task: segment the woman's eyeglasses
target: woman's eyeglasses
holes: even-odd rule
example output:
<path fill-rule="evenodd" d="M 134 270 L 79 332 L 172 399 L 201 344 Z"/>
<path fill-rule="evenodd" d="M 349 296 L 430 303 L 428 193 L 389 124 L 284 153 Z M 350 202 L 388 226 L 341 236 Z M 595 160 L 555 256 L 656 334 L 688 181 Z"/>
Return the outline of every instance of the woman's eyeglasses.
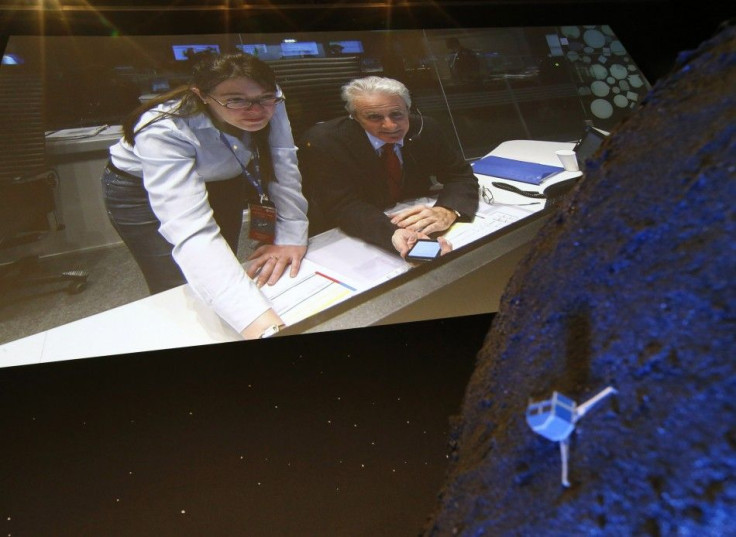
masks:
<path fill-rule="evenodd" d="M 208 97 L 218 104 L 229 109 L 251 109 L 254 105 L 258 105 L 263 108 L 272 107 L 279 103 L 280 103 L 286 100 L 283 96 L 271 96 L 254 99 L 236 98 L 232 98 L 222 102 L 211 95 L 208 94 Z"/>

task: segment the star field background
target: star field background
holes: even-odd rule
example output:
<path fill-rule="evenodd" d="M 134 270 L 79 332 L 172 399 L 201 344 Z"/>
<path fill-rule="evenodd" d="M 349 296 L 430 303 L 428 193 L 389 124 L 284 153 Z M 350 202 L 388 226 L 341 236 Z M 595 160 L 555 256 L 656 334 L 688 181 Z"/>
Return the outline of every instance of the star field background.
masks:
<path fill-rule="evenodd" d="M 487 315 L 143 354 L 101 358 L 0 370 L 0 434 L 2 450 L 0 461 L 0 537 L 249 535 L 253 536 L 409 536 L 419 534 L 434 504 L 446 470 L 451 417 L 459 411 L 464 390 L 493 317 Z"/>

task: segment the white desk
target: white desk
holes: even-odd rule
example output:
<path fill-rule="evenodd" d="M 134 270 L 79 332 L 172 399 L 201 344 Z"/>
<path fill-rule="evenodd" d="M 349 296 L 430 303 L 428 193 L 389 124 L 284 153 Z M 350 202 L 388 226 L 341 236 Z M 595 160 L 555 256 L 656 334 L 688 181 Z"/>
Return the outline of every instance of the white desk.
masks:
<path fill-rule="evenodd" d="M 122 138 L 122 127 L 118 125 L 103 125 L 95 127 L 73 128 L 47 132 L 45 137 L 47 154 L 53 156 L 77 154 L 102 151 L 106 153 L 109 147 Z"/>
<path fill-rule="evenodd" d="M 492 151 L 490 155 L 554 166 L 562 166 L 555 153 L 559 149 L 571 149 L 576 145 L 572 143 L 524 140 L 505 141 Z M 521 195 L 491 186 L 492 181 L 510 183 L 522 190 L 540 192 L 554 184 L 582 176 L 581 172 L 570 172 L 564 171 L 547 179 L 540 185 L 534 185 L 522 182 L 505 179 L 500 179 L 476 174 L 482 184 L 491 187 L 496 201 L 500 203 L 526 203 L 532 202 L 536 200 Z"/>
<path fill-rule="evenodd" d="M 543 204 L 517 206 L 504 204 L 537 202 L 506 191 L 494 189 L 496 207 L 480 206 L 475 226 L 492 225 L 492 231 L 502 231 L 497 238 L 477 241 L 468 224 L 455 225 L 447 234 L 457 251 L 438 261 L 413 269 L 413 274 L 406 274 L 412 267 L 399 257 L 350 237 L 335 229 L 313 238 L 295 287 L 285 278 L 267 292 L 288 325 L 284 334 L 295 334 L 496 311 L 500 295 L 517 262 L 545 219 L 533 215 L 543 209 Z M 20 365 L 99 356 L 202 345 L 240 340 L 240 336 L 195 297 L 188 284 L 87 318 L 0 346 L 0 366 Z M 493 155 L 557 165 L 554 150 L 573 147 L 570 143 L 523 141 L 507 141 L 493 151 Z M 580 175 L 580 172 L 563 172 L 538 189 Z M 478 175 L 480 183 L 488 187 L 494 178 Z M 299 302 L 308 293 L 318 298 Z M 531 185 L 522 184 L 524 189 L 531 190 Z M 496 216 L 497 222 L 488 224 Z"/>
<path fill-rule="evenodd" d="M 57 211 L 65 228 L 48 234 L 43 240 L 23 246 L 23 254 L 32 254 L 43 256 L 75 252 L 123 243 L 109 221 L 102 197 L 101 176 L 108 157 L 108 148 L 119 140 L 122 135 L 121 126 L 101 126 L 75 129 L 65 129 L 47 133 L 46 138 L 47 163 L 58 172 L 59 185 L 55 195 Z"/>

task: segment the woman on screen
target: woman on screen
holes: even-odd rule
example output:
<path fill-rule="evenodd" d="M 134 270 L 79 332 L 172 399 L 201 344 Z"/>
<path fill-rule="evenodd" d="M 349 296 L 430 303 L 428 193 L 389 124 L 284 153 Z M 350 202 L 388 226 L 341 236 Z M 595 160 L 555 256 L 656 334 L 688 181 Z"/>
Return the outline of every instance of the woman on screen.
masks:
<path fill-rule="evenodd" d="M 249 54 L 204 54 L 194 67 L 190 84 L 173 90 L 141 105 L 123 123 L 123 139 L 110 148 L 110 159 L 102 178 L 104 199 L 110 219 L 140 267 L 152 294 L 186 283 L 228 323 L 247 339 L 268 336 L 284 324 L 258 288 L 266 284 L 274 284 L 290 266 L 290 277 L 295 277 L 306 250 L 307 236 L 306 201 L 302 194 L 295 147 L 281 91 L 269 66 Z M 259 241 L 246 272 L 236 255 L 245 204 L 250 208 L 250 237 Z"/>

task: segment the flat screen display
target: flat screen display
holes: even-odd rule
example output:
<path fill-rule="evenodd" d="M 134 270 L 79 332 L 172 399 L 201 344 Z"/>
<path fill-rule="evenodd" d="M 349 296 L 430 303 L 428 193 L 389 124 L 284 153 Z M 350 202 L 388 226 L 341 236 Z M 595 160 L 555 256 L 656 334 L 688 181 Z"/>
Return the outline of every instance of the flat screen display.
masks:
<path fill-rule="evenodd" d="M 266 44 L 239 44 L 234 46 L 242 52 L 253 55 L 257 56 L 264 55 L 268 53 L 268 48 Z"/>
<path fill-rule="evenodd" d="M 1 60 L 2 65 L 20 65 L 24 63 L 23 58 L 16 54 L 9 53 L 3 55 Z"/>
<path fill-rule="evenodd" d="M 300 42 L 285 42 L 280 44 L 282 57 L 294 57 L 315 56 L 319 56 L 319 48 L 317 43 L 313 41 L 305 42 Z"/>
<path fill-rule="evenodd" d="M 343 40 L 341 41 L 330 41 L 329 45 L 331 49 L 335 50 L 342 54 L 360 54 L 364 53 L 364 49 L 363 44 L 360 40 Z"/>
<path fill-rule="evenodd" d="M 193 44 L 191 45 L 173 45 L 172 49 L 174 57 L 177 61 L 184 61 L 189 59 L 194 54 L 205 52 L 221 53 L 219 45 L 213 44 Z"/>

